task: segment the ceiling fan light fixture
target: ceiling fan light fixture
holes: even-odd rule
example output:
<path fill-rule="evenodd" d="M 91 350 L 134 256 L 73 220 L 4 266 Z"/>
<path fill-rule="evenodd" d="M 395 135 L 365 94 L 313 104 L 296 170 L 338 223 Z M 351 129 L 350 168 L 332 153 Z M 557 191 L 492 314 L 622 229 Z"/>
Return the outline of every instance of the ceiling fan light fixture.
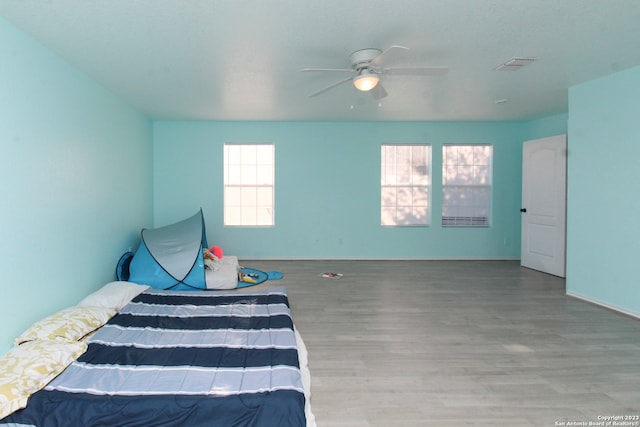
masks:
<path fill-rule="evenodd" d="M 380 79 L 378 75 L 365 68 L 365 69 L 360 70 L 359 74 L 353 79 L 353 83 L 356 88 L 361 91 L 369 91 L 373 89 L 378 83 Z"/>

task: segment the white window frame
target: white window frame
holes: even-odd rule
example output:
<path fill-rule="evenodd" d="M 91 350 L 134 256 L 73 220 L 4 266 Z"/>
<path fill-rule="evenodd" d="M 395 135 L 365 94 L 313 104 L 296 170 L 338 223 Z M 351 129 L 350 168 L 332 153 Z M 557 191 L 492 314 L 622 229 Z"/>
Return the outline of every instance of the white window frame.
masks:
<path fill-rule="evenodd" d="M 493 146 L 489 144 L 444 144 L 443 148 L 442 177 L 442 227 L 487 227 L 491 226 L 492 182 Z"/>
<path fill-rule="evenodd" d="M 275 146 L 271 143 L 225 143 L 223 159 L 224 167 L 224 227 L 273 227 L 275 223 L 274 211 L 275 189 Z"/>
<path fill-rule="evenodd" d="M 381 227 L 424 227 L 429 226 L 431 213 L 431 157 L 432 149 L 430 144 L 382 144 L 381 149 Z"/>

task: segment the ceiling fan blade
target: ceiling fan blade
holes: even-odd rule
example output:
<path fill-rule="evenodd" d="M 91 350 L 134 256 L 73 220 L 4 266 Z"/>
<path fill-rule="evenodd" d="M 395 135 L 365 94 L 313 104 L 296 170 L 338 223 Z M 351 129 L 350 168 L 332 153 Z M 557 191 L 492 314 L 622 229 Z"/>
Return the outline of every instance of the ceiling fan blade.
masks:
<path fill-rule="evenodd" d="M 376 66 L 380 66 L 380 65 L 385 54 L 394 49 L 411 50 L 407 47 L 406 47 L 398 45 L 393 45 L 383 51 L 370 62 L 372 65 Z"/>
<path fill-rule="evenodd" d="M 353 80 L 349 77 L 344 79 L 343 79 L 332 84 L 324 88 L 309 95 L 309 97 L 313 97 L 317 96 L 334 88 L 342 84 Z"/>
<path fill-rule="evenodd" d="M 352 73 L 355 71 L 352 69 L 346 69 L 326 68 L 315 68 L 311 67 L 313 68 L 304 68 L 300 70 L 303 72 L 347 72 Z"/>
<path fill-rule="evenodd" d="M 370 92 L 375 100 L 378 100 L 388 96 L 387 92 L 384 88 L 381 83 L 378 83 L 374 88 L 370 90 Z"/>
<path fill-rule="evenodd" d="M 423 67 L 395 67 L 385 68 L 382 72 L 386 75 L 418 76 L 432 76 L 443 75 L 448 72 L 449 68 L 445 66 L 425 66 Z"/>

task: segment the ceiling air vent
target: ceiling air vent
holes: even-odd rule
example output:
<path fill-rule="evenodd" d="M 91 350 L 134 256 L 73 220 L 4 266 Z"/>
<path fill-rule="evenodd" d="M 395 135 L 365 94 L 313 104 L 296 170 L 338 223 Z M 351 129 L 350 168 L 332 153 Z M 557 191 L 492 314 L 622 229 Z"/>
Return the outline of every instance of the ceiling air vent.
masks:
<path fill-rule="evenodd" d="M 528 57 L 514 57 L 510 59 L 494 68 L 494 70 L 509 71 L 513 71 L 518 70 L 527 65 L 535 61 L 538 58 Z"/>

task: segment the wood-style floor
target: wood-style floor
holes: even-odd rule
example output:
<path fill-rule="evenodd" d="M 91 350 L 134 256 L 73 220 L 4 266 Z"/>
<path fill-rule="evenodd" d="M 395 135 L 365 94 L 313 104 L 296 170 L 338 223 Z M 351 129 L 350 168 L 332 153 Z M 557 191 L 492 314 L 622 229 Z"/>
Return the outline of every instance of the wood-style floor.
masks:
<path fill-rule="evenodd" d="M 243 266 L 283 272 L 283 280 L 266 282 L 258 287 L 287 286 L 295 322 L 308 348 L 312 383 L 312 408 L 319 427 L 360 426 L 557 426 L 575 422 L 594 423 L 611 416 L 640 416 L 640 320 L 565 296 L 564 279 L 520 267 L 517 262 L 504 261 L 240 261 Z M 338 281 L 318 277 L 324 271 L 340 272 L 345 276 Z"/>

